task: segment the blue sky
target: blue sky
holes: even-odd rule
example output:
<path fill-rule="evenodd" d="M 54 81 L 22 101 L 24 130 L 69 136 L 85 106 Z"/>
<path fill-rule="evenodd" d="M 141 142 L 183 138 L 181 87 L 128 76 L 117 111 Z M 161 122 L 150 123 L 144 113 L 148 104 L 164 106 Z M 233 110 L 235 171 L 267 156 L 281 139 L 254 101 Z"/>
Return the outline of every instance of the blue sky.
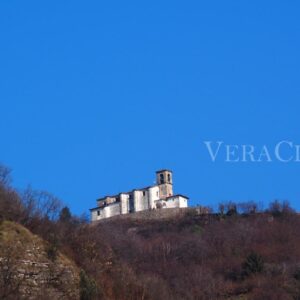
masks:
<path fill-rule="evenodd" d="M 300 209 L 300 163 L 226 163 L 222 159 L 212 162 L 203 141 L 223 141 L 228 144 L 252 144 L 259 147 L 265 144 L 272 148 L 278 141 L 289 140 L 300 145 L 299 129 L 300 91 L 300 1 L 79 1 L 21 1 L 5 0 L 0 2 L 0 133 L 0 161 L 13 169 L 14 185 L 21 189 L 30 184 L 35 188 L 50 191 L 65 201 L 75 213 L 87 212 L 97 197 L 153 184 L 156 169 L 167 168 L 174 170 L 175 191 L 190 196 L 190 203 L 216 206 L 219 202 L 232 200 L 239 201 L 255 200 L 266 204 L 275 199 L 289 200 L 295 208 Z"/>

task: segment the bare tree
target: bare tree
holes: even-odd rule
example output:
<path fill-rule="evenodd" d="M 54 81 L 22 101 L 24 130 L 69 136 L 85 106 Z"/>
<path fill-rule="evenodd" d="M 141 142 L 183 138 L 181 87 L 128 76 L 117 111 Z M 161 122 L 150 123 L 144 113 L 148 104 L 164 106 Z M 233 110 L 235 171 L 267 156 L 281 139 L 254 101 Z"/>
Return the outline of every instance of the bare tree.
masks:
<path fill-rule="evenodd" d="M 10 169 L 7 167 L 1 164 L 0 165 L 0 185 L 7 187 L 10 185 L 11 181 L 11 169 Z"/>
<path fill-rule="evenodd" d="M 238 204 L 238 209 L 241 213 L 246 214 L 255 214 L 257 212 L 258 208 L 258 204 L 253 201 L 249 201 L 247 202 L 243 202 Z"/>
<path fill-rule="evenodd" d="M 22 193 L 21 197 L 24 208 L 25 215 L 27 219 L 34 218 L 46 218 L 49 220 L 54 221 L 58 219 L 62 206 L 62 202 L 55 196 L 48 192 L 44 191 L 33 190 L 30 186 Z"/>
<path fill-rule="evenodd" d="M 268 212 L 272 214 L 274 216 L 279 216 L 293 213 L 295 212 L 291 207 L 288 201 L 282 201 L 276 200 L 272 202 L 271 202 L 267 211 Z"/>

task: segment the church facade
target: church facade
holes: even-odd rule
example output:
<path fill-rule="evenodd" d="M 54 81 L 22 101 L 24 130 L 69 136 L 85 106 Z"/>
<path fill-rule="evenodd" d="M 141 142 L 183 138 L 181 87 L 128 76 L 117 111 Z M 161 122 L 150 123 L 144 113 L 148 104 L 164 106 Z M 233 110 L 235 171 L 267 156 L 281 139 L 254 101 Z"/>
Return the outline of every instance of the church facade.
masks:
<path fill-rule="evenodd" d="M 92 222 L 118 215 L 132 213 L 146 210 L 172 208 L 183 208 L 188 207 L 188 197 L 179 194 L 173 195 L 173 175 L 171 170 L 161 170 L 156 172 L 156 183 L 155 185 L 140 189 L 135 189 L 129 192 L 121 193 L 117 195 L 104 197 L 97 200 L 97 207 L 90 209 L 91 217 Z"/>

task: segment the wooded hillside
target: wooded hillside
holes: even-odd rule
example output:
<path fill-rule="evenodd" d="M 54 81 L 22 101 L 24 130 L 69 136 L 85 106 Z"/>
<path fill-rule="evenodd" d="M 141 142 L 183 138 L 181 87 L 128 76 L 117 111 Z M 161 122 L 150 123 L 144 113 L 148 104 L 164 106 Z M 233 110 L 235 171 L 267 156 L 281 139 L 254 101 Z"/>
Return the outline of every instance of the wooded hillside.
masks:
<path fill-rule="evenodd" d="M 300 216 L 290 208 L 287 202 L 274 201 L 266 210 L 259 209 L 255 203 L 236 204 L 232 203 L 222 204 L 218 212 L 203 215 L 196 209 L 186 210 L 168 217 L 151 217 L 151 213 L 122 218 L 118 217 L 106 220 L 92 225 L 84 218 L 73 216 L 68 208 L 63 206 L 62 202 L 50 194 L 29 189 L 19 194 L 11 187 L 8 169 L 1 167 L 0 182 L 0 212 L 2 227 L 17 223 L 23 226 L 46 242 L 45 254 L 48 260 L 58 265 L 62 254 L 75 264 L 78 274 L 77 288 L 81 299 L 237 299 L 300 299 Z M 22 290 L 14 283 L 14 278 L 5 275 L 3 262 L 7 261 L 8 255 L 3 246 L 0 250 L 0 277 L 0 296 L 7 292 L 7 279 L 14 288 L 6 298 L 11 299 L 22 298 Z M 74 299 L 66 292 L 63 299 Z M 70 286 L 75 281 L 69 281 Z"/>

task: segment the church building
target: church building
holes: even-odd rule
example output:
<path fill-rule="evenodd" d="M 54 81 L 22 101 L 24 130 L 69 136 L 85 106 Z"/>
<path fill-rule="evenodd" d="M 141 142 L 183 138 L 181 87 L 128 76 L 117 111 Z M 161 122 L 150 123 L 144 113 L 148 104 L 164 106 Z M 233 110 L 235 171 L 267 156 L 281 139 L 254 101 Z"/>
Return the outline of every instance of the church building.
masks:
<path fill-rule="evenodd" d="M 132 213 L 146 210 L 172 208 L 183 208 L 188 207 L 188 197 L 179 194 L 173 195 L 173 175 L 171 170 L 161 170 L 156 172 L 156 184 L 145 188 L 135 189 L 129 192 L 121 193 L 117 195 L 104 197 L 97 200 L 97 207 L 90 209 L 91 215 L 91 222 L 111 217 L 116 215 Z"/>

